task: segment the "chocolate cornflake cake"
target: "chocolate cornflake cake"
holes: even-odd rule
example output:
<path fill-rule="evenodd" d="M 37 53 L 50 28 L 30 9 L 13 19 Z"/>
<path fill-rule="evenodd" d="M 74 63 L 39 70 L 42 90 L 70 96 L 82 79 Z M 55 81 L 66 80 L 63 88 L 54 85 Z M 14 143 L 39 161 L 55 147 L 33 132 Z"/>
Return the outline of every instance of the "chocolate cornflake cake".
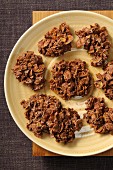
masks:
<path fill-rule="evenodd" d="M 113 61 L 112 61 L 108 63 L 107 63 L 106 67 L 104 69 L 104 73 L 102 74 L 99 73 L 95 76 L 97 76 L 98 80 L 95 81 L 95 86 L 98 88 L 104 89 L 103 90 L 106 96 L 107 97 L 111 100 L 113 100 Z"/>
<path fill-rule="evenodd" d="M 70 30 L 69 26 L 65 23 L 62 23 L 59 27 L 59 28 L 54 27 L 51 31 L 47 32 L 42 40 L 38 42 L 38 49 L 40 53 L 46 56 L 55 57 L 62 55 L 66 52 L 71 50 L 71 43 L 73 39 L 73 37 Z"/>
<path fill-rule="evenodd" d="M 25 115 L 25 116 L 29 121 L 27 128 L 34 133 L 37 137 L 41 137 L 43 134 L 43 132 L 45 132 L 49 133 L 49 128 L 47 124 L 48 118 L 49 120 L 50 115 L 54 115 L 55 113 L 60 111 L 61 109 L 61 105 L 60 101 L 53 96 L 47 96 L 43 94 L 42 95 L 36 94 L 32 96 L 26 101 L 24 99 L 21 103 L 26 110 Z"/>
<path fill-rule="evenodd" d="M 68 143 L 68 142 L 72 142 L 75 138 L 75 131 L 79 131 L 81 129 L 82 125 L 82 119 L 80 119 L 80 117 L 76 111 L 72 109 L 68 108 L 69 109 L 63 108 L 62 108 L 60 112 L 57 112 L 53 115 L 51 115 L 47 123 L 49 127 L 50 135 L 55 138 L 57 142 Z"/>
<path fill-rule="evenodd" d="M 86 62 L 79 60 L 81 59 L 77 59 L 72 61 L 67 61 L 63 60 L 58 63 L 56 63 L 53 67 L 51 72 L 52 74 L 52 79 L 50 81 L 50 89 L 52 90 L 59 95 L 64 99 L 67 100 L 71 98 L 71 97 L 78 96 L 82 96 L 82 97 L 86 96 L 90 92 L 91 82 L 91 76 L 89 71 L 86 67 Z"/>
<path fill-rule="evenodd" d="M 86 119 L 87 123 L 90 124 L 91 127 L 93 127 L 96 133 L 104 134 L 108 133 L 113 134 L 113 108 L 108 108 L 105 103 L 104 100 L 104 98 L 101 98 L 91 97 L 87 100 L 86 104 L 86 108 L 87 112 L 88 113 L 84 114 L 84 119 Z"/>
<path fill-rule="evenodd" d="M 75 134 L 73 133 L 77 130 L 78 131 L 81 129 L 82 125 L 82 120 L 78 114 L 75 110 L 69 108 L 67 109 L 62 107 L 61 102 L 53 96 L 48 96 L 43 94 L 39 95 L 40 94 L 36 94 L 32 96 L 27 100 L 23 100 L 21 103 L 25 109 L 26 110 L 25 115 L 29 122 L 27 125 L 27 128 L 34 133 L 34 135 L 38 137 L 42 137 L 43 133 L 47 133 L 51 135 L 50 136 L 55 138 L 57 142 L 60 142 L 65 143 L 73 141 L 74 137 L 75 139 Z"/>
<path fill-rule="evenodd" d="M 29 86 L 35 91 L 36 91 L 44 87 L 45 80 L 44 75 L 45 71 L 45 67 L 41 56 L 34 54 L 34 52 L 32 51 L 28 51 L 22 54 L 22 55 L 18 57 L 15 65 L 13 69 L 12 69 L 16 77 L 19 81 L 24 83 L 25 84 Z"/>
<path fill-rule="evenodd" d="M 92 57 L 93 57 L 91 61 L 91 65 L 96 67 L 99 66 L 103 66 L 107 59 L 109 55 L 110 43 L 107 29 L 105 28 L 107 27 L 100 27 L 99 24 L 95 23 L 94 25 L 90 25 L 90 28 L 88 28 L 86 27 L 81 30 L 77 31 L 75 31 L 75 33 L 79 38 L 76 43 L 77 48 L 79 48 L 83 46 Z"/>

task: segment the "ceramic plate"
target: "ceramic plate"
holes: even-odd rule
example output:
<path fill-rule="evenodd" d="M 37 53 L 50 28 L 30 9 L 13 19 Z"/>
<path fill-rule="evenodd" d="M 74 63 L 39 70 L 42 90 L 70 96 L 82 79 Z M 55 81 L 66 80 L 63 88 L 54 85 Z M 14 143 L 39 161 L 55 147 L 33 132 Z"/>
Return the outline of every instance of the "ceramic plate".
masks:
<path fill-rule="evenodd" d="M 96 154 L 107 150 L 113 147 L 113 135 L 105 135 L 95 134 L 93 130 L 86 123 L 79 133 L 76 134 L 76 139 L 71 143 L 65 145 L 57 143 L 54 139 L 46 135 L 41 139 L 35 137 L 33 133 L 27 130 L 26 125 L 27 121 L 24 115 L 25 111 L 20 104 L 21 100 L 28 99 L 31 95 L 36 94 L 30 88 L 24 85 L 17 80 L 11 70 L 14 66 L 18 55 L 19 55 L 28 50 L 33 50 L 38 55 L 38 50 L 37 45 L 38 41 L 42 39 L 45 33 L 49 30 L 51 30 L 55 25 L 56 27 L 65 21 L 69 25 L 74 35 L 74 30 L 78 30 L 82 28 L 91 24 L 97 23 L 101 26 L 106 26 L 108 30 L 111 37 L 113 37 L 113 21 L 106 17 L 92 12 L 80 11 L 67 11 L 65 12 L 61 12 L 50 16 L 43 19 L 35 24 L 31 27 L 23 34 L 14 47 L 9 57 L 6 68 L 5 73 L 4 85 L 5 91 L 5 95 L 8 107 L 13 118 L 17 125 L 28 138 L 40 146 L 50 151 L 60 154 L 70 156 L 86 156 Z M 102 69 L 97 68 L 90 66 L 90 62 L 91 58 L 85 50 L 78 50 L 74 47 L 74 43 L 78 37 L 74 36 L 73 48 L 71 52 L 66 52 L 63 56 L 56 58 L 49 58 L 42 56 L 44 61 L 47 68 L 46 75 L 46 79 L 49 80 L 51 75 L 50 72 L 52 66 L 57 62 L 63 59 L 70 60 L 78 58 L 87 62 L 90 72 L 95 80 L 95 74 L 99 72 L 103 72 Z M 37 93 L 44 93 L 54 95 L 63 103 L 64 107 L 68 107 L 73 108 L 78 111 L 81 117 L 85 111 L 85 102 L 89 96 L 89 95 L 81 99 L 77 99 L 77 98 L 67 101 L 62 100 L 61 98 L 49 89 L 48 83 L 47 82 L 45 88 Z M 113 102 L 106 98 L 103 92 L 99 89 L 94 90 L 92 89 L 90 93 L 97 97 L 105 97 L 105 102 L 109 105 L 107 106 L 111 107 Z M 109 60 L 112 56 L 112 49 L 111 47 L 110 55 Z"/>

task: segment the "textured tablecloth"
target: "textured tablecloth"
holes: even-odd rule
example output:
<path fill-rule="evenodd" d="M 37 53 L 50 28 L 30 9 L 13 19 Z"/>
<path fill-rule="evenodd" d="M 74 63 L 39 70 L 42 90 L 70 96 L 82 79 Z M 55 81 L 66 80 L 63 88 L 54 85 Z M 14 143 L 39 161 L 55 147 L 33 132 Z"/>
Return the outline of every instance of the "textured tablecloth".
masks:
<path fill-rule="evenodd" d="M 63 170 L 76 170 L 74 169 L 87 170 L 108 169 L 113 169 L 112 164 L 112 157 L 86 157 L 82 158 L 66 157 L 32 157 L 32 153 L 31 148 L 32 143 L 19 129 L 13 120 L 8 110 L 5 99 L 4 94 L 4 72 L 6 63 L 11 50 L 16 42 L 19 38 L 32 24 L 32 11 L 35 10 L 74 10 L 78 9 L 87 10 L 94 10 L 113 9 L 113 0 L 102 0 L 104 1 L 98 0 L 39 0 L 35 1 L 31 0 L 0 0 L 0 170 L 30 170 L 34 169 L 41 170 L 54 170 L 58 169 Z"/>

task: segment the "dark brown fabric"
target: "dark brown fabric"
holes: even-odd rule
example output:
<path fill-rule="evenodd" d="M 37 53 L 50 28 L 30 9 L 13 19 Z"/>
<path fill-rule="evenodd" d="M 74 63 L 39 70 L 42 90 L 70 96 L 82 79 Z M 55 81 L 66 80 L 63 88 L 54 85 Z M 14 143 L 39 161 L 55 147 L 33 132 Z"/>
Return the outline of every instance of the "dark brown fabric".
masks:
<path fill-rule="evenodd" d="M 75 10 L 79 9 L 86 10 L 94 10 L 113 9 L 113 0 L 75 0 L 37 0 L 33 0 L 35 1 L 29 0 L 0 0 L 0 81 L 0 138 L 0 170 L 25 170 L 25 169 L 29 170 L 33 169 L 40 170 L 54 170 L 58 169 L 63 170 L 75 170 L 79 169 L 82 170 L 93 170 L 97 169 L 101 170 L 112 169 L 112 157 L 108 158 L 104 157 L 103 159 L 100 157 L 96 158 L 96 157 L 87 158 L 89 157 L 82 158 L 60 157 L 54 157 L 50 158 L 42 157 L 32 157 L 32 144 L 30 140 L 21 132 L 13 120 L 8 110 L 5 99 L 3 86 L 4 71 L 7 60 L 12 49 L 16 42 L 19 38 L 32 24 L 32 11 L 35 10 Z"/>

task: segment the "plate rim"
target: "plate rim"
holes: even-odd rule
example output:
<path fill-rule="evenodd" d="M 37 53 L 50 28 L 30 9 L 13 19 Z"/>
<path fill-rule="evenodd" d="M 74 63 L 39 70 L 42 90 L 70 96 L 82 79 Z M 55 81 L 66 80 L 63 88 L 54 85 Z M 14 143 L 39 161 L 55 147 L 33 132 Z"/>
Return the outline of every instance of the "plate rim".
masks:
<path fill-rule="evenodd" d="M 65 154 L 65 152 L 63 155 L 62 151 L 58 151 L 57 153 L 57 151 L 53 149 L 53 150 L 40 143 L 38 144 L 38 141 L 34 141 L 36 140 L 32 138 L 29 134 L 25 132 L 23 127 L 21 127 L 21 126 L 17 120 L 16 121 L 16 116 L 14 116 L 14 115 L 9 103 L 10 103 L 8 97 L 7 80 L 8 72 L 8 68 L 10 61 L 12 57 L 12 55 L 16 47 L 24 37 L 27 34 L 34 28 L 48 19 L 50 19 L 54 17 L 56 17 L 63 14 L 70 13 L 82 13 L 95 15 L 107 20 L 113 23 L 113 20 L 110 18 L 101 14 L 99 14 L 94 12 L 82 10 L 71 10 L 67 11 L 62 11 L 51 15 L 44 18 L 37 22 L 33 25 L 28 28 L 20 37 L 17 41 L 12 50 L 11 51 L 6 64 L 4 75 L 4 91 L 6 102 L 7 105 L 10 113 L 12 117 L 16 124 L 19 128 L 24 134 L 26 136 L 33 142 L 40 146 L 41 147 L 45 149 L 54 153 L 66 156 L 78 156 L 76 157 L 83 156 L 89 156 L 101 153 L 106 151 L 112 148 L 113 148 L 113 145 L 111 145 L 105 148 L 98 151 L 94 151 L 90 153 L 78 154 L 69 153 Z"/>

